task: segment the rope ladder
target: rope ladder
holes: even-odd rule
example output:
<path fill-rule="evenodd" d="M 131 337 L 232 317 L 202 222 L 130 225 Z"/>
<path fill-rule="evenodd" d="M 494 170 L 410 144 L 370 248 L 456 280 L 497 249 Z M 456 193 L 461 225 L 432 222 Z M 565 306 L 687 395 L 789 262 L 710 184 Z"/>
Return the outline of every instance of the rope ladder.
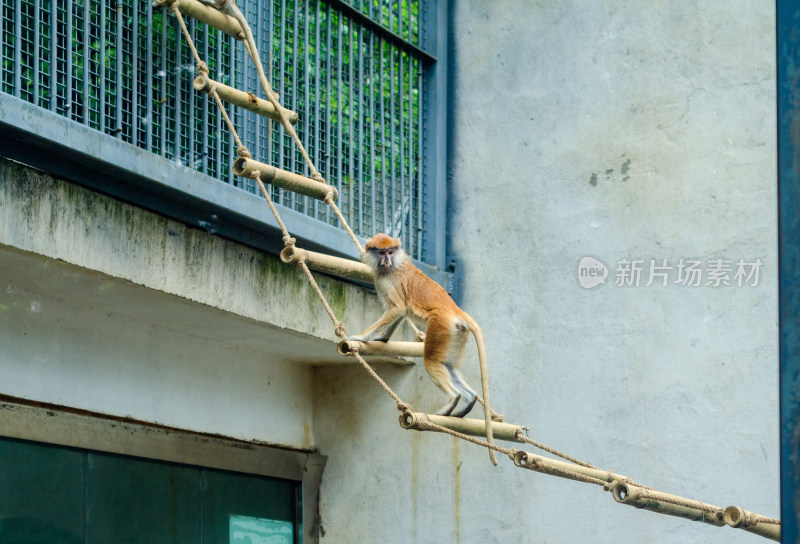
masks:
<path fill-rule="evenodd" d="M 560 452 L 528 437 L 526 427 L 505 423 L 499 415 L 493 413 L 492 435 L 499 440 L 532 446 L 565 460 L 558 460 L 515 449 L 491 444 L 477 437 L 486 435 L 484 420 L 441 416 L 414 412 L 412 406 L 404 402 L 375 371 L 362 356 L 392 356 L 421 357 L 424 335 L 408 320 L 415 334 L 415 342 L 349 342 L 345 326 L 334 313 L 314 277 L 312 270 L 364 283 L 373 283 L 372 271 L 362 263 L 299 248 L 284 224 L 265 184 L 269 184 L 320 200 L 330 207 L 360 253 L 365 251 L 336 204 L 337 192 L 316 169 L 293 126 L 298 122 L 298 114 L 282 107 L 265 74 L 249 25 L 234 0 L 216 0 L 214 6 L 195 0 L 155 0 L 158 4 L 169 9 L 176 18 L 196 63 L 197 75 L 193 83 L 194 89 L 206 93 L 215 102 L 236 144 L 238 157 L 232 167 L 237 176 L 253 179 L 257 183 L 281 230 L 284 247 L 280 254 L 282 262 L 300 267 L 332 321 L 336 336 L 340 338 L 337 349 L 341 355 L 353 357 L 396 403 L 401 427 L 409 430 L 441 432 L 506 455 L 517 467 L 599 486 L 611 493 L 616 502 L 638 508 L 713 525 L 738 528 L 780 542 L 781 522 L 734 506 L 725 508 L 654 490 L 633 481 L 625 476 L 601 469 Z M 266 100 L 252 93 L 237 90 L 211 79 L 207 65 L 200 57 L 183 17 L 191 17 L 241 41 L 256 69 Z M 256 161 L 241 141 L 225 107 L 226 102 L 279 122 L 294 141 L 312 175 L 307 177 Z"/>

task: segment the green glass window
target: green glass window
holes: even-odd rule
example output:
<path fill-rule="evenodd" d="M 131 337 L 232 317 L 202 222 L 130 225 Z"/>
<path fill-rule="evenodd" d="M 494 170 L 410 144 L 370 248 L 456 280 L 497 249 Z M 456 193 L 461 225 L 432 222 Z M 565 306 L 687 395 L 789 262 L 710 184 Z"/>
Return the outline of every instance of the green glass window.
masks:
<path fill-rule="evenodd" d="M 78 544 L 86 542 L 85 527 L 86 498 L 85 489 L 86 479 L 85 454 L 78 451 L 50 446 L 2 439 L 0 443 L 0 542 L 7 544 Z"/>
<path fill-rule="evenodd" d="M 0 438 L 0 541 L 4 544 L 202 544 L 272 542 L 279 544 L 293 544 L 301 541 L 300 482 L 256 476 Z"/>

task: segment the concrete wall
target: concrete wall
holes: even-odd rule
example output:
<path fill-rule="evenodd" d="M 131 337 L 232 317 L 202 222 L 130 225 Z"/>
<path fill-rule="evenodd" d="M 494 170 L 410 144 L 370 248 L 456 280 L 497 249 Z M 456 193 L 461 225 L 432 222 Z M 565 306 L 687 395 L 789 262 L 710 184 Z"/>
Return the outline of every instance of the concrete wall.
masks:
<path fill-rule="evenodd" d="M 450 252 L 459 256 L 465 273 L 464 307 L 481 323 L 488 343 L 493 403 L 510 421 L 531 426 L 531 436 L 594 464 L 627 475 L 649 486 L 722 506 L 737 505 L 773 517 L 778 515 L 777 351 L 774 51 L 774 12 L 771 2 L 740 4 L 675 2 L 454 2 L 452 13 L 452 95 Z M 728 528 L 717 528 L 620 506 L 599 488 L 523 471 L 504 459 L 493 469 L 484 450 L 445 436 L 404 432 L 393 426 L 394 406 L 358 369 L 320 369 L 315 382 L 315 437 L 329 457 L 322 489 L 324 542 L 349 541 L 356 535 L 384 542 L 639 542 L 751 542 L 759 537 Z M 389 372 L 390 385 L 405 399 L 423 410 L 438 407 L 442 400 L 421 368 Z M 680 262 L 699 261 L 704 273 L 715 258 L 731 262 L 730 286 L 676 284 Z M 606 282 L 587 289 L 578 283 L 581 258 L 590 256 L 608 267 Z M 624 260 L 643 262 L 639 285 L 614 285 Z M 761 262 L 758 284 L 735 280 L 737 261 Z M 648 287 L 651 260 L 669 267 L 666 287 L 658 275 Z M 477 384 L 473 349 L 465 374 Z M 355 399 L 343 408 L 342 390 Z"/>
<path fill-rule="evenodd" d="M 772 517 L 778 515 L 774 46 L 774 10 L 770 2 L 635 2 L 452 2 L 450 253 L 458 255 L 465 274 L 463 306 L 482 324 L 488 345 L 493 404 L 512 422 L 531 426 L 531 437 L 657 488 L 723 506 L 734 504 Z M 303 449 L 314 447 L 328 457 L 321 488 L 322 542 L 618 542 L 754 542 L 757 537 L 727 528 L 715 528 L 619 506 L 600 488 L 522 471 L 503 458 L 492 468 L 485 450 L 446 436 L 401 430 L 394 403 L 357 365 L 333 363 L 332 326 L 300 274 L 271 257 L 15 164 L 2 162 L 0 174 L 0 393 L 182 428 Z M 758 286 L 726 286 L 674 284 L 680 260 L 762 261 Z M 323 277 L 320 282 L 351 334 L 362 329 L 381 312 L 373 294 L 364 289 Z M 419 410 L 435 410 L 443 400 L 421 367 L 378 364 L 377 369 L 400 396 Z M 590 256 L 609 268 L 605 283 L 587 289 L 578 283 L 581 258 Z M 615 281 L 623 260 L 642 260 L 640 285 L 616 286 Z M 666 261 L 672 268 L 668 286 L 647 285 L 650 261 Z M 464 371 L 470 383 L 478 384 L 473 346 Z"/>
<path fill-rule="evenodd" d="M 301 272 L 286 266 L 275 257 L 186 226 L 18 164 L 1 161 L 0 172 L 0 394 L 202 432 L 305 449 L 313 446 L 313 364 L 347 364 L 335 351 L 333 326 Z M 356 330 L 380 309 L 375 297 L 365 289 L 323 277 L 318 280 L 337 314 Z"/>
<path fill-rule="evenodd" d="M 463 259 L 466 282 L 465 307 L 483 324 L 490 354 L 494 402 L 511 420 L 531 425 L 534 438 L 663 490 L 724 506 L 736 504 L 772 517 L 778 516 L 776 175 L 774 49 L 774 6 L 772 2 L 500 2 L 454 2 L 454 38 L 451 250 Z M 496 541 L 609 542 L 623 538 L 637 542 L 751 542 L 758 537 L 725 528 L 717 529 L 615 505 L 609 495 L 589 486 L 468 462 L 461 469 L 461 539 L 473 543 L 484 533 L 487 508 Z M 762 262 L 758 286 L 699 286 L 677 285 L 679 260 L 732 260 L 731 281 L 738 261 Z M 587 290 L 578 283 L 579 261 L 589 255 L 609 268 L 606 283 Z M 621 260 L 644 260 L 640 286 L 615 286 Z M 647 287 L 651 259 L 660 265 L 673 266 L 665 288 L 659 278 Z"/>

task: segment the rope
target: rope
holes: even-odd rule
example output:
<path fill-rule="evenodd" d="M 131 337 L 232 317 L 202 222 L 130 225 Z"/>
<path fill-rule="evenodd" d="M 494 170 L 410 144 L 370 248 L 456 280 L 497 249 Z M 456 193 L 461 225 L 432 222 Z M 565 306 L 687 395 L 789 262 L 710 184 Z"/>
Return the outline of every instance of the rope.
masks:
<path fill-rule="evenodd" d="M 350 352 L 368 373 L 384 390 L 395 402 L 399 410 L 404 413 L 410 413 L 413 411 L 411 405 L 404 402 L 402 400 L 374 370 L 363 358 L 357 349 L 355 349 Z"/>
<path fill-rule="evenodd" d="M 256 181 L 272 212 L 282 232 L 284 244 L 288 247 L 294 246 L 296 241 L 290 234 L 287 228 L 283 222 L 277 209 L 270 195 L 260 177 L 260 171 L 256 170 L 251 173 L 251 177 Z"/>
<path fill-rule="evenodd" d="M 233 0 L 216 0 L 217 9 L 227 9 L 240 24 L 245 34 L 244 46 L 254 63 L 264 90 L 268 99 L 277 113 L 281 123 L 294 141 L 310 169 L 311 178 L 322 183 L 327 183 L 316 169 L 294 128 L 289 121 L 265 75 L 249 25 Z M 639 487 L 643 498 L 665 502 L 715 514 L 721 520 L 722 509 L 706 503 L 662 493 L 626 479 L 626 483 Z M 535 471 L 552 474 L 574 480 L 601 486 L 607 491 L 612 490 L 617 481 L 609 482 L 573 471 L 568 468 L 546 465 L 531 457 L 529 467 Z M 433 423 L 426 417 L 418 420 L 418 429 L 437 431 L 509 456 L 513 459 L 518 450 L 504 448 Z M 334 325 L 335 334 L 342 339 L 347 339 L 346 328 L 335 314 L 303 258 L 297 263 L 303 271 Z M 395 402 L 398 408 L 403 414 L 412 413 L 412 407 L 401 399 L 364 359 L 357 349 L 349 352 Z M 295 242 L 281 218 L 279 213 L 260 176 L 260 172 L 255 171 L 250 175 L 257 183 L 281 230 L 285 246 L 293 247 Z M 177 18 L 196 63 L 198 74 L 209 74 L 208 65 L 201 59 L 179 9 L 177 0 L 169 9 Z M 242 142 L 217 92 L 215 86 L 207 93 L 212 97 L 236 143 L 239 156 L 249 158 L 250 154 Z M 522 435 L 518 435 L 517 439 L 583 467 L 597 469 L 593 466 Z M 329 192 L 324 200 L 334 211 L 359 252 L 365 251 Z M 747 522 L 754 523 L 780 524 L 780 520 L 750 513 Z M 423 341 L 425 335 L 409 320 L 417 341 Z"/>
<path fill-rule="evenodd" d="M 331 193 L 327 193 L 329 194 L 325 198 L 325 202 L 332 208 L 342 224 L 346 230 L 351 239 L 359 250 L 359 254 L 364 254 L 364 249 L 357 238 L 342 214 L 335 202 L 333 197 Z"/>
<path fill-rule="evenodd" d="M 170 7 L 171 13 L 176 16 L 191 52 L 195 59 L 198 73 L 206 75 L 210 72 L 207 65 L 201 58 L 178 7 L 179 1 L 175 1 Z M 223 104 L 216 91 L 216 85 L 210 89 L 208 94 L 214 99 L 222 115 L 224 120 L 236 143 L 239 150 L 246 149 L 243 144 Z"/>
<path fill-rule="evenodd" d="M 488 442 L 447 428 L 431 422 L 427 417 L 418 419 L 417 427 L 421 430 L 425 431 L 430 430 L 444 433 L 472 443 L 498 452 L 507 455 L 513 456 L 513 450 L 492 444 Z"/>
<path fill-rule="evenodd" d="M 703 502 L 665 494 L 654 491 L 644 491 L 641 496 L 647 499 L 665 502 L 714 514 L 720 519 L 725 509 Z"/>
<path fill-rule="evenodd" d="M 339 321 L 326 299 L 314 278 L 303 257 L 302 256 L 298 264 L 306 275 L 311 286 L 318 296 L 324 307 L 334 324 L 335 328 L 335 334 L 344 340 L 347 339 L 346 329 L 341 321 Z"/>
<path fill-rule="evenodd" d="M 177 18 L 185 36 L 188 44 L 195 59 L 197 72 L 201 74 L 208 74 L 209 70 L 207 64 L 201 59 L 186 25 L 178 7 L 179 1 L 175 1 L 170 7 L 170 10 Z"/>
<path fill-rule="evenodd" d="M 227 126 L 235 141 L 238 149 L 243 149 L 244 147 L 232 122 L 228 115 L 223 103 L 216 91 L 216 85 L 210 89 L 208 94 L 213 98 L 219 109 Z"/>
<path fill-rule="evenodd" d="M 534 446 L 535 447 L 578 465 L 588 468 L 597 469 L 597 467 L 585 462 L 579 460 L 566 454 L 552 448 L 551 448 L 524 435 L 521 434 L 516 437 L 522 441 Z"/>
<path fill-rule="evenodd" d="M 609 483 L 603 480 L 589 476 L 564 468 L 541 464 L 537 459 L 530 459 L 531 467 L 538 472 L 553 474 L 565 478 L 600 486 L 607 490 Z"/>
<path fill-rule="evenodd" d="M 748 521 L 753 521 L 757 523 L 772 524 L 776 524 L 780 525 L 781 523 L 780 519 L 770 518 L 759 514 L 751 513 L 748 517 Z"/>
<path fill-rule="evenodd" d="M 680 506 L 718 515 L 718 519 L 722 519 L 722 515 L 724 509 L 714 505 L 661 492 L 647 488 L 643 488 L 639 496 L 644 499 L 674 504 Z M 613 488 L 617 481 L 610 483 L 609 488 Z M 638 487 L 635 483 L 627 482 L 634 486 Z"/>
<path fill-rule="evenodd" d="M 272 104 L 278 115 L 281 123 L 294 141 L 310 169 L 312 179 L 321 176 L 315 167 L 293 126 L 289 121 L 283 109 L 279 103 L 277 97 L 267 79 L 260 59 L 250 27 L 239 8 L 233 0 L 229 0 L 226 5 L 227 9 L 231 14 L 240 24 L 245 34 L 245 44 L 249 55 L 253 61 L 259 76 L 260 81 L 263 88 L 268 99 Z M 356 245 L 359 245 L 356 240 Z"/>

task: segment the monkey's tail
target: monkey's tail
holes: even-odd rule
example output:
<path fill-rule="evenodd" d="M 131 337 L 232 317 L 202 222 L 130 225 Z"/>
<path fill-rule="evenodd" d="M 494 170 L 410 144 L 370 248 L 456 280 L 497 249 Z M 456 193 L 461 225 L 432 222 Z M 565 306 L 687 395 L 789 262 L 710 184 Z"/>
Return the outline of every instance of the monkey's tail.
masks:
<path fill-rule="evenodd" d="M 492 427 L 491 409 L 489 393 L 488 370 L 486 360 L 486 350 L 481 328 L 469 315 L 464 314 L 465 320 L 476 341 L 478 352 L 480 368 L 481 386 L 483 396 L 483 400 L 487 441 L 490 445 L 494 445 Z M 494 450 L 490 448 L 489 451 L 490 459 L 495 466 L 498 465 Z"/>

